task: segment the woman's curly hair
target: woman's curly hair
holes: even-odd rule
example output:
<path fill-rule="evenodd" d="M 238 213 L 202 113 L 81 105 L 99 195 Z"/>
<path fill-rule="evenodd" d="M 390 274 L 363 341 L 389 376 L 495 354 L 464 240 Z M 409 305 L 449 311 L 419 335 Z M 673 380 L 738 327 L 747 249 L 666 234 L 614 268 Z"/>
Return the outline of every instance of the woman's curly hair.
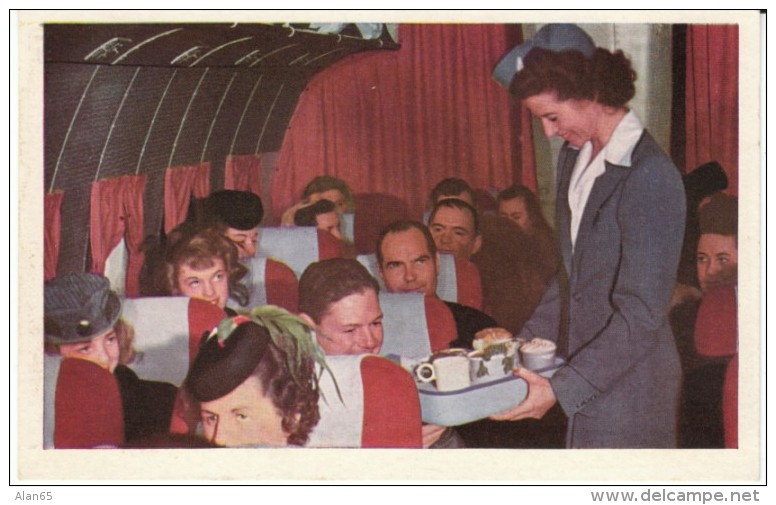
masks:
<path fill-rule="evenodd" d="M 510 87 L 510 92 L 517 98 L 522 100 L 546 92 L 555 93 L 558 100 L 563 101 L 571 99 L 593 101 L 606 106 L 622 108 L 635 96 L 635 87 L 636 73 L 632 67 L 630 61 L 621 50 L 613 52 L 598 47 L 592 57 L 588 58 L 578 51 L 563 51 L 557 52 L 535 48 L 524 58 L 524 66 L 515 76 Z"/>
<path fill-rule="evenodd" d="M 282 418 L 282 427 L 288 435 L 288 444 L 302 446 L 306 444 L 313 429 L 317 424 L 320 418 L 318 406 L 319 394 L 315 381 L 315 370 L 313 358 L 304 358 L 299 370 L 300 376 L 305 378 L 301 384 L 293 377 L 286 362 L 287 357 L 278 347 L 271 343 L 252 375 L 258 379 L 265 394 L 272 401 Z"/>

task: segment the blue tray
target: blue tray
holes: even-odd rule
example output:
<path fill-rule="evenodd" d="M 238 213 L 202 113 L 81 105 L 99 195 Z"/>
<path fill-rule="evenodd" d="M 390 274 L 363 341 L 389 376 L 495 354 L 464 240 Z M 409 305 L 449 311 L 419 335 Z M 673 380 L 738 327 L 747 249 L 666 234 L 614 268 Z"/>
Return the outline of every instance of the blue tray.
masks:
<path fill-rule="evenodd" d="M 467 388 L 455 391 L 439 391 L 430 383 L 417 383 L 421 406 L 422 420 L 427 423 L 445 426 L 456 426 L 482 419 L 509 409 L 519 404 L 527 395 L 527 384 L 523 379 L 513 376 L 509 376 L 473 385 Z M 551 377 L 564 363 L 563 359 L 557 358 L 553 366 L 535 371 L 545 377 Z"/>

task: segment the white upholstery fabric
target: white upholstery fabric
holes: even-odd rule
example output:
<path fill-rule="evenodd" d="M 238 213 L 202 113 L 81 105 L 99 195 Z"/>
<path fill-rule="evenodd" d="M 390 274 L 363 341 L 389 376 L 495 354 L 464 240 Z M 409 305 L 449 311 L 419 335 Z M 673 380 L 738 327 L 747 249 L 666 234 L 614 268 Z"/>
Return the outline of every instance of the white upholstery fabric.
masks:
<path fill-rule="evenodd" d="M 364 401 L 363 384 L 361 372 L 361 361 L 365 355 L 348 355 L 346 356 L 327 356 L 326 361 L 333 374 L 340 393 L 337 392 L 337 388 L 331 374 L 324 372 L 321 378 L 320 385 L 322 394 L 318 402 L 321 419 L 311 434 L 307 447 L 316 447 L 343 448 L 360 447 L 363 429 Z"/>
<path fill-rule="evenodd" d="M 254 257 L 241 262 L 248 270 L 248 274 L 243 278 L 242 282 L 248 287 L 250 296 L 248 306 L 244 307 L 230 298 L 227 304 L 230 308 L 237 310 L 243 309 L 248 309 L 267 304 L 266 267 L 268 258 L 261 256 Z"/>
<path fill-rule="evenodd" d="M 354 230 L 354 213 L 343 213 L 340 217 L 341 219 L 340 224 L 340 228 L 344 238 L 352 243 L 355 239 Z"/>
<path fill-rule="evenodd" d="M 443 300 L 453 302 L 458 302 L 457 283 L 457 278 L 455 260 L 453 255 L 448 253 L 440 253 L 439 258 L 439 274 L 437 280 L 437 285 L 436 294 Z"/>
<path fill-rule="evenodd" d="M 275 258 L 289 266 L 299 278 L 309 264 L 319 260 L 319 254 L 317 228 L 313 227 L 262 227 L 258 251 L 260 256 Z"/>
<path fill-rule="evenodd" d="M 141 355 L 129 365 L 139 376 L 145 379 L 169 382 L 179 386 L 185 378 L 189 364 L 189 320 L 188 315 L 189 297 L 150 297 L 124 300 L 122 316 L 126 322 L 131 323 L 135 330 L 135 348 Z"/>
<path fill-rule="evenodd" d="M 54 448 L 55 406 L 56 387 L 61 361 L 61 356 L 44 355 L 44 380 L 43 403 L 43 445 L 44 449 L 49 449 Z"/>
<path fill-rule="evenodd" d="M 395 355 L 416 358 L 427 356 L 431 353 L 430 337 L 427 324 L 424 295 L 412 293 L 380 293 L 379 298 L 384 317 L 383 321 L 384 339 L 380 354 L 384 356 Z"/>

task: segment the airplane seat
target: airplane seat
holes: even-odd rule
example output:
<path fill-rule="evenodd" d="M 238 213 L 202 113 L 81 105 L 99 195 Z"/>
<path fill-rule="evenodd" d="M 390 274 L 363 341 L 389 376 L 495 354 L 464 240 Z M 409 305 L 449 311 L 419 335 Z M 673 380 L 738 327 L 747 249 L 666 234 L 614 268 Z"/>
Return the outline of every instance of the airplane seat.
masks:
<path fill-rule="evenodd" d="M 326 259 L 342 257 L 342 242 L 329 233 L 314 227 L 266 227 L 261 229 L 258 251 L 259 255 L 271 258 L 283 263 L 292 269 L 298 279 L 310 263 Z"/>
<path fill-rule="evenodd" d="M 243 307 L 231 299 L 228 305 L 235 310 L 244 309 L 251 309 L 255 307 L 269 304 L 281 307 L 293 313 L 298 312 L 298 278 L 292 269 L 283 263 L 275 260 L 260 256 L 257 256 L 243 261 L 243 265 L 248 268 L 248 273 L 243 280 L 249 290 L 249 301 L 247 307 Z"/>
<path fill-rule="evenodd" d="M 383 325 L 384 339 L 380 354 L 384 356 L 391 355 L 418 358 L 427 356 L 433 352 L 448 348 L 451 341 L 457 339 L 457 328 L 452 314 L 444 302 L 436 297 L 413 293 L 383 293 L 379 294 L 380 304 L 384 314 Z"/>
<path fill-rule="evenodd" d="M 320 383 L 321 395 L 319 402 L 320 420 L 312 432 L 307 447 L 345 448 L 350 447 L 377 448 L 422 448 L 420 404 L 414 380 L 407 371 L 386 358 L 372 355 L 348 355 L 344 356 L 327 356 L 326 361 L 332 373 L 323 372 Z"/>

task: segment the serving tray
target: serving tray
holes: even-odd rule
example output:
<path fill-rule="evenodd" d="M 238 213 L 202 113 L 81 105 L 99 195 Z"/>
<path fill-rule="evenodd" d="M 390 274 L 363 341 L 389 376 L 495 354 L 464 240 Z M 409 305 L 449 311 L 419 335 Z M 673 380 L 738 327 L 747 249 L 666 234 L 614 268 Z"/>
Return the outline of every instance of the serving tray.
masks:
<path fill-rule="evenodd" d="M 467 388 L 455 391 L 439 391 L 430 383 L 417 383 L 422 413 L 422 420 L 427 423 L 445 426 L 454 426 L 469 423 L 507 410 L 517 405 L 526 397 L 528 388 L 527 383 L 521 378 L 512 375 L 489 381 L 474 384 Z M 551 377 L 564 363 L 563 359 L 555 357 L 555 365 L 534 371 L 545 377 Z"/>

